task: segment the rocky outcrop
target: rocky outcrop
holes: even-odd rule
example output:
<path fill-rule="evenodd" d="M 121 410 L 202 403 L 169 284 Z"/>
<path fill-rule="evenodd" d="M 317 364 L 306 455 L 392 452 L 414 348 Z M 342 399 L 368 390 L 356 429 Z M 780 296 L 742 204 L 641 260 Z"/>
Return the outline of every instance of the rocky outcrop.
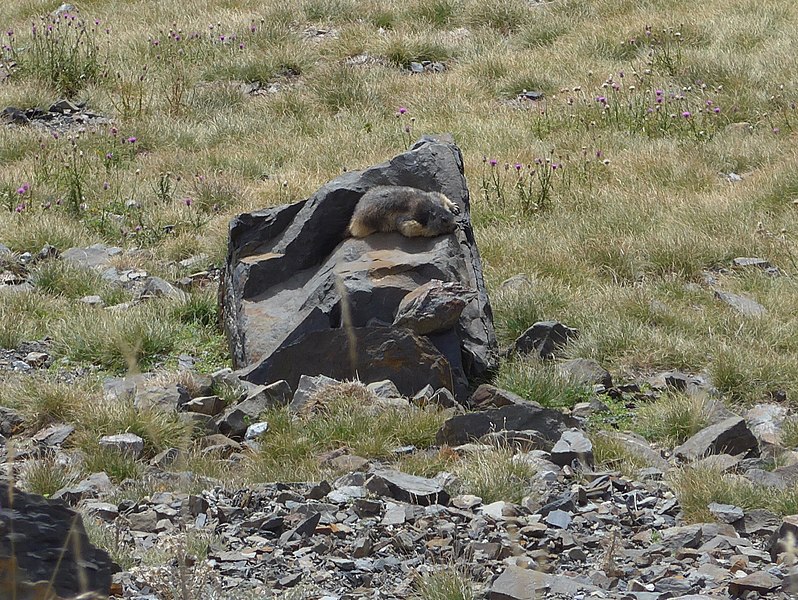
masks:
<path fill-rule="evenodd" d="M 354 328 L 358 338 L 377 336 L 394 322 L 399 305 L 407 295 L 431 280 L 457 283 L 475 292 L 475 299 L 466 303 L 454 326 L 419 338 L 401 329 L 387 330 L 412 341 L 413 352 L 424 344 L 432 345 L 431 360 L 418 367 L 416 354 L 392 356 L 394 369 L 413 371 L 414 389 L 403 389 L 392 373 L 379 379 L 391 378 L 404 393 L 414 393 L 428 383 L 441 388 L 440 372 L 446 372 L 441 356 L 449 363 L 453 379 L 444 383 L 464 401 L 469 380 L 478 379 L 495 366 L 496 344 L 491 312 L 469 216 L 469 198 L 459 148 L 447 142 L 425 140 L 388 162 L 356 172 L 346 173 L 301 202 L 237 216 L 230 225 L 227 263 L 220 292 L 224 328 L 228 337 L 234 364 L 248 381 L 260 384 L 283 378 L 293 386 L 299 376 L 281 371 L 289 354 L 293 370 L 302 374 L 323 374 L 340 379 L 357 377 L 366 382 L 374 375 L 354 367 L 341 343 Z M 377 233 L 361 239 L 346 238 L 346 230 L 357 201 L 368 189 L 381 185 L 405 185 L 443 193 L 461 209 L 456 233 L 429 238 L 407 238 L 397 233 Z M 305 350 L 316 344 L 332 344 L 334 339 L 341 358 L 333 367 L 305 359 Z M 438 364 L 431 382 L 427 365 Z"/>

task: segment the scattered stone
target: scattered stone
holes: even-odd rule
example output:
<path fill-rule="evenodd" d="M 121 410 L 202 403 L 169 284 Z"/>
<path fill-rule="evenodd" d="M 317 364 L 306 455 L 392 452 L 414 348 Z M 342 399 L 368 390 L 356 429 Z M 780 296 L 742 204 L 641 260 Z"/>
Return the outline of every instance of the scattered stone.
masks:
<path fill-rule="evenodd" d="M 144 450 L 144 440 L 138 435 L 131 433 L 124 433 L 115 435 L 103 436 L 99 441 L 99 446 L 102 448 L 112 449 L 124 454 L 126 454 L 134 458 L 138 458 Z"/>
<path fill-rule="evenodd" d="M 757 404 L 746 412 L 745 417 L 746 422 L 752 433 L 762 445 L 766 445 L 775 446 L 779 445 L 782 428 L 787 412 L 787 408 L 783 406 L 775 404 Z"/>
<path fill-rule="evenodd" d="M 748 591 L 752 591 L 763 595 L 768 594 L 777 590 L 781 587 L 781 580 L 777 577 L 765 571 L 759 571 L 738 579 L 732 580 L 729 584 L 729 592 L 732 596 L 739 597 Z"/>
<path fill-rule="evenodd" d="M 390 469 L 379 469 L 372 471 L 371 476 L 366 483 L 366 487 L 372 492 L 382 496 L 386 496 L 404 502 L 423 505 L 436 504 L 447 504 L 449 500 L 449 495 L 437 481 L 403 473 Z"/>
<path fill-rule="evenodd" d="M 391 380 L 383 380 L 377 382 L 369 383 L 366 387 L 367 390 L 375 396 L 379 398 L 391 399 L 396 398 L 400 398 L 402 395 Z"/>
<path fill-rule="evenodd" d="M 68 424 L 53 424 L 41 430 L 32 436 L 33 440 L 45 446 L 50 447 L 61 446 L 74 431 L 75 427 Z"/>
<path fill-rule="evenodd" d="M 747 317 L 758 317 L 764 315 L 766 310 L 763 306 L 754 300 L 745 296 L 734 294 L 730 292 L 715 290 L 715 297 L 723 302 L 732 308 L 740 314 Z"/>
<path fill-rule="evenodd" d="M 576 426 L 576 422 L 570 417 L 552 409 L 544 408 L 535 402 L 527 402 L 522 405 L 511 405 L 485 411 L 468 413 L 451 417 L 444 422 L 436 437 L 437 443 L 455 446 L 479 439 L 489 432 L 505 430 L 512 431 L 523 431 L 532 430 L 540 433 L 542 437 L 553 443 L 557 441 L 568 427 Z"/>
<path fill-rule="evenodd" d="M 740 508 L 736 506 L 716 503 L 713 502 L 708 505 L 708 509 L 713 516 L 721 522 L 725 523 L 732 524 L 740 520 L 744 517 L 744 511 Z"/>
<path fill-rule="evenodd" d="M 698 432 L 673 451 L 676 456 L 691 461 L 713 454 L 725 453 L 733 455 L 742 454 L 749 455 L 758 455 L 758 449 L 757 440 L 748 428 L 744 419 L 736 416 L 724 420 L 719 423 L 710 426 Z"/>
<path fill-rule="evenodd" d="M 590 359 L 578 358 L 564 361 L 557 365 L 557 370 L 562 377 L 576 384 L 586 386 L 601 385 L 608 389 L 612 387 L 613 382 L 610 373 L 600 365 L 597 361 Z"/>
<path fill-rule="evenodd" d="M 267 422 L 257 422 L 259 423 L 254 423 L 248 427 L 245 433 L 244 438 L 246 440 L 254 440 L 260 437 L 268 431 L 269 425 Z"/>
<path fill-rule="evenodd" d="M 251 391 L 244 400 L 228 408 L 213 421 L 214 426 L 220 433 L 235 439 L 242 439 L 250 424 L 258 421 L 261 414 L 269 408 L 286 405 L 290 396 L 290 389 L 284 380 L 267 386 L 258 386 Z"/>
<path fill-rule="evenodd" d="M 406 327 L 421 335 L 426 335 L 443 332 L 452 328 L 458 323 L 461 314 L 466 305 L 477 297 L 477 292 L 466 288 L 457 282 L 444 282 L 437 279 L 433 279 L 409 293 L 400 301 L 396 316 L 393 322 L 393 327 Z"/>
<path fill-rule="evenodd" d="M 75 485 L 70 485 L 55 492 L 51 497 L 54 501 L 59 499 L 70 505 L 76 505 L 81 501 L 87 499 L 94 499 L 111 493 L 116 489 L 105 472 L 98 472 L 90 475 Z"/>
<path fill-rule="evenodd" d="M 572 429 L 564 431 L 551 450 L 551 461 L 555 464 L 561 466 L 572 465 L 576 462 L 587 468 L 592 468 L 593 464 L 593 450 L 592 443 L 582 431 L 577 429 Z"/>
<path fill-rule="evenodd" d="M 738 257 L 733 259 L 733 264 L 735 267 L 746 268 L 757 268 L 765 270 L 766 269 L 771 268 L 771 263 L 765 259 L 750 257 Z"/>
<path fill-rule="evenodd" d="M 536 323 L 519 336 L 514 343 L 511 352 L 525 354 L 536 353 L 540 358 L 547 359 L 554 358 L 557 354 L 569 341 L 578 337 L 579 333 L 576 329 L 571 328 L 557 321 L 545 321 Z"/>
<path fill-rule="evenodd" d="M 158 277 L 152 276 L 147 279 L 143 288 L 139 294 L 139 299 L 144 299 L 156 297 L 161 297 L 174 299 L 180 301 L 186 301 L 189 297 L 187 293 L 179 289 L 168 282 Z"/>
<path fill-rule="evenodd" d="M 213 395 L 211 396 L 202 396 L 194 398 L 182 405 L 183 410 L 196 413 L 210 416 L 214 416 L 220 413 L 224 407 L 224 401 L 217 396 Z"/>

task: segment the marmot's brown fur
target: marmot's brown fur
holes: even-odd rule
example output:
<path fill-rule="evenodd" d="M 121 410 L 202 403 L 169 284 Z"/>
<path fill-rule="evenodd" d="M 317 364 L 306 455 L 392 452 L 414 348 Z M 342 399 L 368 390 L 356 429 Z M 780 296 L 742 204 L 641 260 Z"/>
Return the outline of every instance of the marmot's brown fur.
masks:
<path fill-rule="evenodd" d="M 458 207 L 442 193 L 424 191 L 416 188 L 404 186 L 380 186 L 371 189 L 362 196 L 355 209 L 348 230 L 349 235 L 359 238 L 364 237 L 376 232 L 390 232 L 397 231 L 407 237 L 432 237 L 453 232 L 457 226 L 454 216 L 460 212 Z"/>

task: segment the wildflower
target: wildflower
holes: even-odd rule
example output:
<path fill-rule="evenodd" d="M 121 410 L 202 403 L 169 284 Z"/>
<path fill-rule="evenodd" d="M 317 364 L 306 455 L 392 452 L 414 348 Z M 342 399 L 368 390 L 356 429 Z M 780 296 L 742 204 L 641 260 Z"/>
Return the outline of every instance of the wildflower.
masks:
<path fill-rule="evenodd" d="M 490 161 L 489 162 L 491 167 L 495 167 L 498 163 L 499 162 L 495 159 L 490 159 Z"/>
<path fill-rule="evenodd" d="M 52 133 L 52 137 L 57 140 L 58 138 L 59 140 L 59 136 L 58 132 L 54 131 Z"/>
<path fill-rule="evenodd" d="M 111 161 L 113 158 L 113 153 L 109 152 L 107 154 L 106 152 L 105 158 L 107 161 Z"/>
<path fill-rule="evenodd" d="M 137 139 L 136 137 L 132 136 L 128 138 L 127 137 L 127 142 L 131 144 L 132 144 L 136 143 Z"/>
<path fill-rule="evenodd" d="M 716 114 L 719 114 L 721 111 L 720 107 L 717 107 L 717 106 L 713 108 L 713 112 Z"/>
<path fill-rule="evenodd" d="M 517 170 L 515 171 L 520 171 L 522 168 L 522 164 L 520 163 L 516 163 L 514 166 L 514 168 Z"/>
<path fill-rule="evenodd" d="M 116 136 L 118 132 L 117 128 L 115 127 L 111 127 L 110 132 L 112 136 Z"/>
<path fill-rule="evenodd" d="M 188 207 L 190 207 L 193 203 L 193 199 L 190 197 L 186 197 L 183 201 L 184 204 Z"/>
<path fill-rule="evenodd" d="M 661 89 L 656 89 L 655 91 L 655 95 L 658 96 L 662 96 L 664 93 L 665 92 Z"/>
<path fill-rule="evenodd" d="M 605 105 L 607 104 L 607 100 L 605 96 L 597 96 L 595 99 L 595 101 L 601 104 Z"/>
<path fill-rule="evenodd" d="M 692 117 L 692 115 L 690 111 L 683 111 L 681 114 L 683 118 L 688 119 Z"/>
<path fill-rule="evenodd" d="M 105 190 L 107 191 L 110 187 L 110 185 L 108 181 L 104 181 L 102 186 L 104 191 Z"/>
<path fill-rule="evenodd" d="M 243 42 L 239 44 L 239 50 L 243 50 L 245 46 Z"/>
<path fill-rule="evenodd" d="M 775 126 L 772 130 L 773 133 L 776 134 L 780 133 L 780 128 L 776 127 Z"/>
<path fill-rule="evenodd" d="M 557 169 L 562 167 L 563 166 L 559 163 L 552 163 L 551 165 L 551 169 L 553 170 L 557 170 Z"/>
<path fill-rule="evenodd" d="M 602 162 L 603 165 L 608 166 L 610 164 L 610 160 L 605 158 Z"/>
<path fill-rule="evenodd" d="M 24 211 L 26 207 L 27 206 L 23 203 L 19 203 L 15 208 L 15 212 L 20 213 Z"/>
<path fill-rule="evenodd" d="M 405 114 L 407 112 L 407 108 L 403 106 L 400 106 L 398 110 L 398 114 L 401 115 Z"/>

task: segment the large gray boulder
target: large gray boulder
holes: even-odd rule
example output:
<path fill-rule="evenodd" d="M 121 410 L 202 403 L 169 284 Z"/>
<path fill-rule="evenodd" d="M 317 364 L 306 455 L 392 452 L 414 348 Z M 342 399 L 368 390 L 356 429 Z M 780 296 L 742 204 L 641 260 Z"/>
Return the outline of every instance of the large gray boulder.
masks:
<path fill-rule="evenodd" d="M 464 400 L 469 379 L 478 379 L 496 364 L 496 343 L 490 307 L 470 220 L 469 196 L 459 149 L 451 143 L 428 139 L 383 164 L 344 174 L 321 188 L 309 198 L 296 203 L 239 215 L 230 224 L 227 262 L 220 291 L 222 316 L 234 363 L 246 380 L 260 384 L 284 378 L 293 386 L 298 378 L 276 369 L 274 356 L 311 337 L 321 344 L 328 334 L 338 339 L 350 327 L 371 331 L 391 326 L 404 296 L 433 279 L 458 283 L 476 292 L 476 299 L 468 303 L 453 328 L 421 337 L 449 362 L 453 379 L 445 384 Z M 404 185 L 443 193 L 461 209 L 455 233 L 429 238 L 407 238 L 397 233 L 380 233 L 361 238 L 346 238 L 347 227 L 358 200 L 368 189 L 382 185 Z M 325 362 L 312 364 L 295 351 L 291 359 L 302 361 L 292 369 L 344 379 L 358 377 L 363 381 L 390 378 L 403 393 L 414 393 L 428 383 L 436 387 L 412 355 L 396 357 L 398 369 L 415 369 L 414 389 L 405 391 L 391 373 L 378 376 L 349 361 L 342 373 L 340 366 L 345 356 L 338 357 L 339 366 L 328 373 Z"/>

